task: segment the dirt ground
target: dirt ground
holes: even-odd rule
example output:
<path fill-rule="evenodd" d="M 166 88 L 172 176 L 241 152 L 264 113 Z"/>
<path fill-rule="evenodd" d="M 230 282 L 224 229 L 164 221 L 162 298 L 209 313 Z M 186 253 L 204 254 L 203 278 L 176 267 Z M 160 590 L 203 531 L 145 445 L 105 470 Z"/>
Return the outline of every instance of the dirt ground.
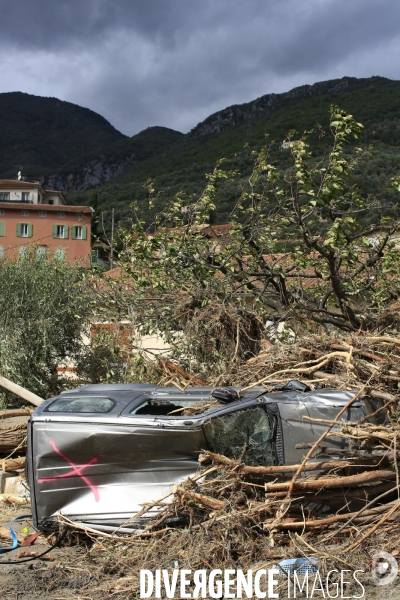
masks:
<path fill-rule="evenodd" d="M 0 563 L 8 562 L 12 564 L 0 564 L 0 592 L 3 600 L 21 600 L 49 598 L 78 598 L 80 590 L 84 589 L 91 580 L 90 572 L 84 568 L 78 568 L 75 566 L 83 560 L 86 552 L 85 547 L 75 546 L 57 548 L 51 551 L 50 555 L 54 560 L 39 560 L 18 564 L 18 562 L 25 559 L 17 557 L 22 552 L 34 552 L 40 554 L 50 547 L 44 540 L 31 546 L 17 549 L 8 553 L 0 554 Z M 14 507 L 0 504 L 0 526 L 8 528 L 9 521 L 14 517 L 30 513 L 30 505 Z M 31 519 L 26 519 L 15 522 L 13 528 L 16 533 L 28 529 L 30 534 L 35 532 Z M 1 539 L 1 546 L 6 547 L 9 543 Z"/>
<path fill-rule="evenodd" d="M 127 562 L 120 541 L 114 551 L 121 555 L 121 561 L 116 565 L 109 548 L 102 547 L 101 541 L 94 543 L 81 537 L 70 536 L 66 541 L 68 545 L 53 550 L 49 553 L 54 560 L 39 560 L 18 564 L 18 555 L 21 551 L 42 553 L 50 546 L 44 540 L 31 546 L 0 555 L 0 562 L 9 564 L 0 564 L 0 591 L 2 600 L 25 600 L 48 599 L 54 600 L 73 599 L 92 600 L 114 599 L 129 600 L 139 598 L 138 574 Z M 400 600 L 400 574 L 392 585 L 381 587 L 372 584 L 370 573 L 360 574 L 360 580 L 366 589 L 363 598 L 370 600 Z M 0 504 L 0 525 L 7 528 L 11 518 L 30 513 L 30 505 L 16 507 Z M 31 520 L 28 518 L 15 523 L 14 529 L 17 533 L 28 528 L 30 534 L 34 532 Z M 392 550 L 400 542 L 388 536 L 385 540 L 381 540 L 381 549 Z M 357 584 L 351 588 L 347 588 L 342 597 L 360 597 L 361 589 Z M 368 567 L 368 555 L 354 557 L 353 563 L 358 564 L 360 569 Z M 287 585 L 284 581 L 279 587 L 279 599 L 288 600 Z M 321 592 L 315 592 L 312 598 L 324 598 Z M 298 599 L 308 597 L 297 592 Z M 6 546 L 6 540 L 1 540 L 1 546 Z"/>

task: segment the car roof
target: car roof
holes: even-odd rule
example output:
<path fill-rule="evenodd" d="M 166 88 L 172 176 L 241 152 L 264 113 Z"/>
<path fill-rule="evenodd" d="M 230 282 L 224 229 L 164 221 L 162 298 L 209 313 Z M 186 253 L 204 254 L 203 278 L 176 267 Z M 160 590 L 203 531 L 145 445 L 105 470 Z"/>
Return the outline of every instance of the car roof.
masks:
<path fill-rule="evenodd" d="M 97 418 L 106 418 L 119 413 L 134 400 L 161 399 L 167 399 L 169 398 L 177 400 L 181 397 L 186 399 L 201 400 L 210 398 L 211 394 L 216 388 L 211 386 L 205 387 L 188 387 L 183 390 L 173 386 L 158 386 L 154 384 L 91 384 L 63 391 L 57 396 L 50 398 L 37 407 L 32 416 L 34 418 L 46 414 L 47 417 L 55 416 L 48 412 L 48 406 L 54 401 L 62 398 L 85 397 L 89 399 L 95 397 L 109 398 L 114 401 L 114 405 L 112 409 L 105 413 L 96 414 Z M 245 392 L 240 398 L 244 400 L 256 397 L 265 392 L 265 388 L 257 387 Z M 231 390 L 239 391 L 240 388 L 228 388 Z M 56 413 L 59 415 L 64 413 Z"/>
<path fill-rule="evenodd" d="M 188 387 L 183 390 L 173 386 L 159 386 L 147 383 L 133 384 L 89 384 L 76 388 L 63 391 L 58 395 L 47 400 L 37 408 L 32 415 L 33 419 L 40 416 L 53 417 L 61 417 L 65 412 L 49 413 L 48 408 L 53 401 L 63 398 L 83 397 L 92 398 L 97 397 L 108 398 L 114 401 L 114 405 L 108 412 L 96 413 L 96 417 L 105 419 L 121 415 L 128 405 L 134 401 L 139 401 L 169 399 L 177 401 L 181 398 L 197 400 L 207 400 L 216 388 L 211 386 L 205 387 Z M 269 402 L 284 403 L 291 403 L 299 401 L 313 405 L 345 405 L 354 393 L 330 389 L 325 389 L 301 392 L 295 391 L 284 391 L 268 392 L 262 387 L 253 387 L 240 395 L 241 402 L 262 396 L 267 398 Z M 239 392 L 239 388 L 228 388 Z M 231 403 L 236 405 L 236 400 Z M 70 416 L 76 413 L 69 413 Z"/>

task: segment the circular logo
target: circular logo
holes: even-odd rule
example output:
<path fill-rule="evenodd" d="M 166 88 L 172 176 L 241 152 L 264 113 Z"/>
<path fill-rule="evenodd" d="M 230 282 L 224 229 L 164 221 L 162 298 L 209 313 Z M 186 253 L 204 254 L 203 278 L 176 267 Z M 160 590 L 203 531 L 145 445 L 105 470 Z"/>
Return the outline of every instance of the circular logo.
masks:
<path fill-rule="evenodd" d="M 395 579 L 398 572 L 398 565 L 396 559 L 389 553 L 381 551 L 374 554 L 372 558 L 372 578 L 375 584 L 381 586 L 391 584 Z"/>

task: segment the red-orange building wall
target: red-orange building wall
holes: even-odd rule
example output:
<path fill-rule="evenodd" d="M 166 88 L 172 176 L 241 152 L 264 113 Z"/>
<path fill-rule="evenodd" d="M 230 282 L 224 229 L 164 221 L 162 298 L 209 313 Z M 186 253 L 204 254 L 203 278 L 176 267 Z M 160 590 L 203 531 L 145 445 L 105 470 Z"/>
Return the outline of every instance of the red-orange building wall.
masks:
<path fill-rule="evenodd" d="M 63 205 L 59 206 L 31 204 L 0 202 L 0 235 L 0 246 L 2 254 L 6 254 L 14 257 L 20 255 L 21 247 L 40 246 L 54 250 L 60 248 L 64 250 L 65 257 L 68 262 L 79 262 L 86 267 L 90 267 L 91 245 L 91 227 L 92 209 L 88 207 Z M 68 227 L 68 237 L 64 239 L 54 238 L 53 225 L 63 225 Z M 17 232 L 17 224 L 27 224 L 32 226 L 32 237 L 18 237 Z M 72 228 L 76 226 L 82 226 L 86 228 L 86 239 L 72 239 Z M 45 216 L 38 216 L 44 212 Z M 64 214 L 62 218 L 59 213 Z"/>

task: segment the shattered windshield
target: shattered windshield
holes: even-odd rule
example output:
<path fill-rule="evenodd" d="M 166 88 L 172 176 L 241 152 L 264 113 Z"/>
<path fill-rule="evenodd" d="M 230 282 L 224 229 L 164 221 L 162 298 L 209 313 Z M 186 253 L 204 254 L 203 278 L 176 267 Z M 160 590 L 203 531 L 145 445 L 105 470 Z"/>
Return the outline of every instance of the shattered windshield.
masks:
<path fill-rule="evenodd" d="M 241 459 L 246 465 L 259 466 L 269 466 L 274 464 L 274 458 L 272 444 L 272 432 L 270 422 L 266 411 L 261 406 L 233 412 L 210 420 L 204 425 L 204 430 L 207 441 L 212 451 L 232 459 Z"/>

